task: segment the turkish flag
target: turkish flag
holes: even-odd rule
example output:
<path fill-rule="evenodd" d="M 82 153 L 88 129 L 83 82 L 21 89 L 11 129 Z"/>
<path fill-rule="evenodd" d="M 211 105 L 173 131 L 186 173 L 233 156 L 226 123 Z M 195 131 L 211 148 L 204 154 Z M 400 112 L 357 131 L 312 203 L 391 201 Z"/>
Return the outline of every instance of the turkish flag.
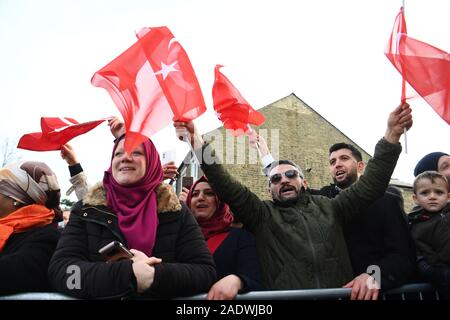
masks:
<path fill-rule="evenodd" d="M 265 122 L 265 117 L 260 113 L 254 110 L 251 106 L 242 96 L 226 76 L 221 73 L 219 69 L 224 66 L 220 65 L 216 65 L 215 70 L 215 79 L 212 91 L 214 108 L 218 117 L 223 123 L 225 128 L 231 131 L 233 135 L 237 136 L 242 134 L 251 132 L 250 123 L 258 126 Z"/>
<path fill-rule="evenodd" d="M 41 117 L 41 128 L 42 132 L 29 133 L 22 136 L 17 147 L 23 149 L 35 151 L 47 151 L 60 150 L 61 146 L 65 144 L 72 139 L 91 130 L 107 119 L 97 120 L 83 123 L 79 123 L 75 120 L 71 118 Z"/>
<path fill-rule="evenodd" d="M 189 121 L 196 118 L 206 111 L 206 107 L 200 86 L 186 52 L 167 27 L 156 27 L 154 28 L 143 28 L 137 35 L 138 41 L 114 60 L 95 73 L 91 81 L 94 86 L 101 87 L 107 90 L 123 117 L 127 134 L 125 141 L 125 149 L 129 153 L 143 141 L 168 125 L 172 121 Z"/>
<path fill-rule="evenodd" d="M 402 74 L 403 80 L 408 82 L 416 91 L 435 111 L 443 120 L 450 124 L 450 57 L 448 53 L 435 47 L 421 41 L 412 38 L 407 35 L 405 20 L 402 7 L 395 20 L 394 27 L 385 51 L 386 56 L 400 73 Z M 402 102 L 406 99 L 403 85 L 402 94 Z"/>

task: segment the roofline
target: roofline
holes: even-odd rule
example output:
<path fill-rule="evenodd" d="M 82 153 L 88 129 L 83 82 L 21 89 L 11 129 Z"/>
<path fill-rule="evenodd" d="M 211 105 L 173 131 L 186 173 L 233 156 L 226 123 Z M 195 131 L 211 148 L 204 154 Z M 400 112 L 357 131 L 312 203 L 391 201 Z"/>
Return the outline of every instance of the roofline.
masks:
<path fill-rule="evenodd" d="M 293 96 L 301 102 L 309 109 L 316 114 L 334 128 L 346 138 L 354 145 L 360 148 L 360 149 L 371 157 L 373 157 L 373 155 L 372 154 L 368 152 L 352 139 L 350 138 L 344 133 L 330 122 L 318 112 L 313 108 L 308 105 L 308 104 L 298 97 L 295 93 L 292 93 L 287 96 L 281 98 L 262 107 L 256 110 L 261 110 L 272 105 L 285 99 L 291 96 Z M 178 168 L 179 169 L 181 170 L 183 168 L 185 160 L 186 160 L 190 153 L 190 151 L 188 151 L 182 162 Z M 223 128 L 224 126 L 222 125 L 203 134 L 202 136 L 206 134 L 208 134 L 216 130 Z"/>
<path fill-rule="evenodd" d="M 270 105 L 285 99 L 290 96 L 293 96 L 300 101 L 309 109 L 313 112 L 317 114 L 318 116 L 324 120 L 331 126 L 334 128 L 345 137 L 352 142 L 352 144 L 359 147 L 360 149 L 371 157 L 373 157 L 373 155 L 372 154 L 368 152 L 352 139 L 350 138 L 338 128 L 335 126 L 330 122 L 323 116 L 313 108 L 300 98 L 294 93 L 291 93 L 291 94 L 272 103 L 259 109 L 259 110 L 264 108 Z"/>

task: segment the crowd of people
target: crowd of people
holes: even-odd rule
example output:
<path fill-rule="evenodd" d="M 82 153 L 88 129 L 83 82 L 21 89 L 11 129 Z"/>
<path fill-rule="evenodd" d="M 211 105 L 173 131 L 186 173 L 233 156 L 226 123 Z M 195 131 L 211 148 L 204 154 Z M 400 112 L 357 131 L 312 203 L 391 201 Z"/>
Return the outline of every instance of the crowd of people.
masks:
<path fill-rule="evenodd" d="M 318 189 L 310 188 L 301 168 L 289 159 L 274 160 L 261 136 L 251 135 L 251 145 L 258 146 L 271 200 L 263 200 L 225 170 L 210 144 L 203 141 L 192 122 L 174 122 L 175 129 L 191 147 L 194 154 L 200 159 L 206 154 L 215 161 L 199 161 L 204 175 L 177 195 L 172 186 L 163 181 L 177 178 L 177 168 L 173 162 L 161 166 L 159 154 L 151 140 L 147 139 L 128 155 L 124 148 L 126 133 L 122 122 L 116 118 L 109 122 L 114 138 L 110 166 L 105 172 L 103 180 L 89 187 L 87 177 L 71 146 L 67 144 L 61 147 L 61 156 L 68 164 L 72 186 L 67 193 L 75 192 L 78 200 L 68 213 L 60 209 L 60 189 L 55 175 L 45 163 L 24 161 L 0 168 L 0 295 L 24 292 L 57 292 L 73 297 L 87 299 L 164 299 L 189 296 L 202 293 L 210 300 L 234 299 L 237 294 L 261 290 L 285 290 L 351 287 L 351 299 L 376 300 L 381 291 L 420 281 L 430 282 L 443 293 L 450 291 L 450 156 L 442 152 L 429 153 L 417 165 L 414 171 L 413 199 L 417 205 L 409 215 L 404 212 L 402 192 L 388 184 L 401 150 L 400 137 L 412 124 L 411 108 L 404 102 L 390 113 L 385 134 L 376 145 L 374 156 L 366 164 L 358 150 L 352 145 L 340 142 L 330 146 L 328 154 L 330 174 L 333 183 Z"/>

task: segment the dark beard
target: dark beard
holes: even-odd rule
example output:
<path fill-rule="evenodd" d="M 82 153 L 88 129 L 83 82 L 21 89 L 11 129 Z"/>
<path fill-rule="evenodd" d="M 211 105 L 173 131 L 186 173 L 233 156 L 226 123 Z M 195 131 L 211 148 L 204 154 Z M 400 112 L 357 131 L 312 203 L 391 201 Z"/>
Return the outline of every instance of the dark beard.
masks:
<path fill-rule="evenodd" d="M 275 198 L 272 192 L 272 198 L 274 202 L 277 206 L 284 207 L 290 207 L 296 204 L 298 201 L 301 195 L 304 191 L 305 190 L 303 186 L 302 186 L 298 193 L 296 197 L 280 200 Z"/>
<path fill-rule="evenodd" d="M 356 178 L 355 180 L 350 176 L 346 176 L 348 177 L 344 180 L 340 182 L 337 182 L 335 178 L 333 178 L 335 185 L 341 189 L 345 189 L 349 187 L 355 182 L 356 182 Z"/>

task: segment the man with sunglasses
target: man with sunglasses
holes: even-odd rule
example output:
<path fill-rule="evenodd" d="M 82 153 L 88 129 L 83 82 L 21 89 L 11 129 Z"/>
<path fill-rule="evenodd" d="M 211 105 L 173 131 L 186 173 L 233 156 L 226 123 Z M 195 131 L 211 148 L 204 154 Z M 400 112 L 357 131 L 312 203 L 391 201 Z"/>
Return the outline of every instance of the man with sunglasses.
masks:
<path fill-rule="evenodd" d="M 389 116 L 387 129 L 384 137 L 377 144 L 374 156 L 369 163 L 365 173 L 358 182 L 333 199 L 319 196 L 312 196 L 306 189 L 306 183 L 300 170 L 294 163 L 287 160 L 277 162 L 270 166 L 268 187 L 273 200 L 269 201 L 260 200 L 257 196 L 230 175 L 223 167 L 209 144 L 204 144 L 201 138 L 196 132 L 192 122 L 174 122 L 179 135 L 184 129 L 184 134 L 201 164 L 201 168 L 222 200 L 228 203 L 232 211 L 239 219 L 245 228 L 255 235 L 256 243 L 262 269 L 263 280 L 266 287 L 273 290 L 282 290 L 341 287 L 352 279 L 352 271 L 341 227 L 362 209 L 383 194 L 388 184 L 401 150 L 399 140 L 405 129 L 409 129 L 412 125 L 411 108 L 405 103 L 396 108 Z"/>
<path fill-rule="evenodd" d="M 415 274 L 415 253 L 413 241 L 409 232 L 405 213 L 403 207 L 403 200 L 400 190 L 390 185 L 383 195 L 344 226 L 344 234 L 355 278 L 344 287 L 352 287 L 352 296 L 363 296 L 370 298 L 379 292 L 377 288 L 368 288 L 366 284 L 369 277 L 371 266 L 379 267 L 378 286 L 385 290 L 398 287 L 412 280 Z M 359 150 L 349 143 L 336 143 L 329 148 L 329 168 L 334 183 L 317 190 L 311 190 L 312 194 L 322 195 L 331 198 L 335 198 L 344 190 L 356 183 L 364 171 L 366 165 Z"/>

